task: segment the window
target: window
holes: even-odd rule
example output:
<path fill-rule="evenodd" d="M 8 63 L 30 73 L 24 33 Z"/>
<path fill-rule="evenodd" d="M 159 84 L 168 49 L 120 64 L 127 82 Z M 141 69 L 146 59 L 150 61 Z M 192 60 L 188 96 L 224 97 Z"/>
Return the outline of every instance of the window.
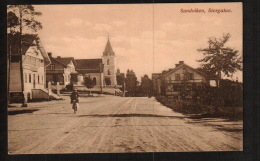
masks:
<path fill-rule="evenodd" d="M 31 58 L 31 63 L 32 65 L 36 65 L 36 58 L 32 57 Z"/>
<path fill-rule="evenodd" d="M 42 85 L 44 81 L 43 79 L 43 76 L 41 76 L 42 80 Z"/>
<path fill-rule="evenodd" d="M 193 73 L 189 73 L 189 80 L 193 80 L 194 78 L 194 77 Z"/>
<path fill-rule="evenodd" d="M 36 78 L 34 73 L 33 76 L 33 83 L 35 84 L 36 83 L 36 79 L 34 78 Z"/>
<path fill-rule="evenodd" d="M 111 76 L 111 72 L 109 68 L 107 72 L 109 76 L 110 74 Z"/>
<path fill-rule="evenodd" d="M 31 83 L 31 74 L 29 74 L 29 83 Z"/>
<path fill-rule="evenodd" d="M 96 85 L 96 78 L 94 76 L 93 81 L 93 85 Z"/>
<path fill-rule="evenodd" d="M 175 74 L 175 80 L 179 81 L 180 79 L 180 74 Z"/>
<path fill-rule="evenodd" d="M 168 77 L 168 82 L 171 83 L 171 77 Z"/>
<path fill-rule="evenodd" d="M 40 84 L 40 76 L 38 74 L 38 84 Z"/>
<path fill-rule="evenodd" d="M 107 65 L 110 65 L 110 60 L 108 58 L 107 63 Z"/>
<path fill-rule="evenodd" d="M 36 66 L 39 66 L 39 60 L 40 59 L 36 58 Z"/>
<path fill-rule="evenodd" d="M 27 75 L 28 74 L 24 73 L 24 82 L 27 83 Z"/>
<path fill-rule="evenodd" d="M 50 67 L 51 70 L 54 70 L 55 69 L 55 65 L 53 64 L 51 64 Z"/>

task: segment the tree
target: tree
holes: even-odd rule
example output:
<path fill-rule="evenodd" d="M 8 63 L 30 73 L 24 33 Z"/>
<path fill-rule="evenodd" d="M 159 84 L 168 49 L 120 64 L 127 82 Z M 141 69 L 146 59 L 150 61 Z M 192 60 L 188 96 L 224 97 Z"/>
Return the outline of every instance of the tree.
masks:
<path fill-rule="evenodd" d="M 223 34 L 222 38 L 216 39 L 218 38 L 213 37 L 209 38 L 208 43 L 209 44 L 208 48 L 198 49 L 198 51 L 203 53 L 204 56 L 205 57 L 197 61 L 203 63 L 200 68 L 205 71 L 211 73 L 211 74 L 217 76 L 220 80 L 221 78 L 221 73 L 225 73 L 223 74 L 229 77 L 237 71 L 238 70 L 242 71 L 242 57 L 238 55 L 239 51 L 234 49 L 230 47 L 225 47 L 226 41 L 227 43 L 231 36 L 228 32 L 228 34 Z"/>
<path fill-rule="evenodd" d="M 187 70 L 185 67 L 181 76 L 181 85 L 180 94 L 182 99 L 183 99 L 187 98 L 185 97 L 191 95 L 192 87 L 190 83 L 189 82 L 190 78 L 190 74 Z"/>
<path fill-rule="evenodd" d="M 141 76 L 141 92 L 147 96 L 151 96 L 153 88 L 152 80 L 148 77 L 149 76 L 145 74 L 142 78 Z"/>
<path fill-rule="evenodd" d="M 120 91 L 121 89 L 124 93 L 123 94 L 124 97 L 125 95 L 125 74 L 123 73 L 121 73 L 116 76 L 117 84 L 117 85 L 121 86 Z"/>
<path fill-rule="evenodd" d="M 90 94 L 91 94 L 91 90 L 90 89 L 94 87 L 94 85 L 93 81 L 90 77 L 90 76 L 86 77 L 84 79 L 84 86 L 85 86 L 90 90 Z"/>
<path fill-rule="evenodd" d="M 8 13 L 7 14 L 7 20 L 8 18 L 7 27 L 9 35 L 14 35 L 18 33 L 18 37 L 20 49 L 20 59 L 19 57 L 20 63 L 20 68 L 21 82 L 22 96 L 23 98 L 22 107 L 27 107 L 27 105 L 25 101 L 24 92 L 23 70 L 22 67 L 22 46 L 23 42 L 22 37 L 23 33 L 23 29 L 32 30 L 35 32 L 40 29 L 42 29 L 42 24 L 38 21 L 34 20 L 35 16 L 39 16 L 43 14 L 40 12 L 36 12 L 33 6 L 31 5 L 9 5 L 7 8 Z M 8 44 L 9 44 L 13 44 L 15 39 L 9 37 L 8 38 Z M 11 46 L 9 45 L 9 51 L 11 52 L 10 48 Z M 11 56 L 11 53 L 8 55 Z"/>
<path fill-rule="evenodd" d="M 220 97 L 219 92 L 219 83 L 222 77 L 222 73 L 228 77 L 233 75 L 237 70 L 242 70 L 242 58 L 243 57 L 239 56 L 239 51 L 234 49 L 234 48 L 229 47 L 225 47 L 226 42 L 227 43 L 231 36 L 229 33 L 222 35 L 222 38 L 216 39 L 218 38 L 214 37 L 209 38 L 208 43 L 208 48 L 200 49 L 198 49 L 198 51 L 203 53 L 204 57 L 197 62 L 202 62 L 201 69 L 203 71 L 212 77 L 213 76 L 215 76 L 215 78 L 217 85 L 217 97 L 215 98 L 216 106 L 222 105 L 223 103 L 223 98 Z"/>
<path fill-rule="evenodd" d="M 37 16 L 41 16 L 43 14 L 40 12 L 35 11 L 34 6 L 30 5 L 9 5 L 7 8 L 8 14 L 7 12 L 8 20 L 7 26 L 9 29 L 10 33 L 16 32 L 20 32 L 22 35 L 22 29 L 26 29 L 26 30 L 35 32 L 41 29 L 42 29 L 42 25 L 39 21 L 35 20 L 36 15 Z"/>
<path fill-rule="evenodd" d="M 126 91 L 130 94 L 128 95 L 135 96 L 136 92 L 137 85 L 138 83 L 137 78 L 134 72 L 132 71 L 134 70 L 129 70 L 128 68 L 125 81 L 126 87 Z"/>
<path fill-rule="evenodd" d="M 116 76 L 117 85 L 119 85 L 123 86 L 124 85 L 124 81 L 125 77 L 123 73 L 120 74 Z"/>

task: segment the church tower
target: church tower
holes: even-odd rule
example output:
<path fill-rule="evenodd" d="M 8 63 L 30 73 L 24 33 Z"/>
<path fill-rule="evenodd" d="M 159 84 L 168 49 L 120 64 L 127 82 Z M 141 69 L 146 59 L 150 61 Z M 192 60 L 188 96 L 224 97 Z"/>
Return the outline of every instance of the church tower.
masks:
<path fill-rule="evenodd" d="M 103 70 L 104 78 L 104 84 L 107 85 L 111 85 L 113 86 L 117 84 L 116 81 L 116 57 L 114 52 L 110 43 L 109 36 L 108 39 L 104 52 L 103 51 L 102 61 L 104 65 L 104 72 Z"/>

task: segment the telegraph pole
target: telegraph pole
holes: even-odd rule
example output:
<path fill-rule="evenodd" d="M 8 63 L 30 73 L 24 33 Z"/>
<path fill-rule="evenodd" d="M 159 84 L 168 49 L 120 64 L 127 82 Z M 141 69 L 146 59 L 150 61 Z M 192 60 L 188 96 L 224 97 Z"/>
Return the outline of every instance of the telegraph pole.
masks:
<path fill-rule="evenodd" d="M 102 80 L 103 82 L 102 78 L 103 66 L 101 62 L 100 65 L 100 89 L 102 94 Z"/>

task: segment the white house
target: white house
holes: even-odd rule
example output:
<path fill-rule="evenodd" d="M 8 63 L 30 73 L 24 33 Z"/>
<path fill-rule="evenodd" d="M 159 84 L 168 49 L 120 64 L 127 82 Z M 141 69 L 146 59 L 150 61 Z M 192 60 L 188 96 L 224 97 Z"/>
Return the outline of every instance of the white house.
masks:
<path fill-rule="evenodd" d="M 26 100 L 30 99 L 48 99 L 48 93 L 46 93 L 46 76 L 45 67 L 50 64 L 50 60 L 43 47 L 40 40 L 39 36 L 36 34 L 27 34 L 22 36 L 22 59 L 23 83 L 24 89 L 23 93 Z M 20 102 L 20 100 L 16 100 L 18 92 L 22 92 L 21 86 L 20 63 L 20 42 L 16 41 L 14 36 L 9 35 L 9 40 L 11 39 L 15 41 L 10 41 L 9 42 L 10 59 L 9 70 L 9 84 L 10 102 Z"/>

